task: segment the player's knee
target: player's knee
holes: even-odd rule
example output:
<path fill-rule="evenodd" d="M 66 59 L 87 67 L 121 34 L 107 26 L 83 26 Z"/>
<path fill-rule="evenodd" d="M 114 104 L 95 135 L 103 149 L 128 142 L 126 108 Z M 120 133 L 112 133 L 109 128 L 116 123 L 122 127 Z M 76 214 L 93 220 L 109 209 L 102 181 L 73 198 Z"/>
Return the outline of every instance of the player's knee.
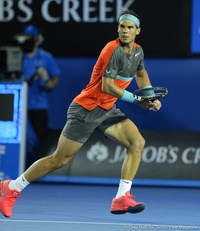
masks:
<path fill-rule="evenodd" d="M 136 139 L 138 140 L 133 140 L 131 144 L 131 149 L 133 153 L 140 153 L 141 154 L 143 149 L 145 145 L 145 139 L 141 136 Z"/>
<path fill-rule="evenodd" d="M 52 156 L 51 162 L 52 166 L 52 167 L 54 170 L 57 169 L 61 168 L 65 166 L 66 166 L 73 156 L 64 155 L 66 156 L 64 156 L 58 153 L 58 151 L 56 151 Z"/>
<path fill-rule="evenodd" d="M 141 136 L 137 141 L 136 147 L 137 145 L 137 147 L 140 151 L 141 153 L 145 145 L 145 139 Z"/>

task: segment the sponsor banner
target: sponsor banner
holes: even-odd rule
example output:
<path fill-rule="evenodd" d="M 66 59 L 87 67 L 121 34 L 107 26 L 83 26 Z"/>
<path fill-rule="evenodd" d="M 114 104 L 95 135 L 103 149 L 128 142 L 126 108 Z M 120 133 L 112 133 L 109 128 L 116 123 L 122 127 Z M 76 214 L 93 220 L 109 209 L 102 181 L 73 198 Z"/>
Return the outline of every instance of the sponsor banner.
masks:
<path fill-rule="evenodd" d="M 117 22 L 119 14 L 123 10 L 130 9 L 135 11 L 142 19 L 142 30 L 140 35 L 136 40 L 144 49 L 146 56 L 154 57 L 161 56 L 181 56 L 190 54 L 190 36 L 191 14 L 191 0 L 183 0 L 179 1 L 167 0 L 158 1 L 158 0 L 70 0 L 42 0 L 38 1 L 30 0 L 0 0 L 0 26 L 2 32 L 0 38 L 0 46 L 4 45 L 8 45 L 9 40 L 14 34 L 22 32 L 24 27 L 29 24 L 34 24 L 40 27 L 46 40 L 42 46 L 56 56 L 98 56 L 100 52 L 107 42 L 114 39 L 118 36 L 117 29 Z M 170 46 L 165 45 L 170 43 Z"/>
<path fill-rule="evenodd" d="M 136 178 L 151 179 L 165 179 L 188 180 L 200 180 L 200 145 L 199 141 L 200 137 L 200 132 L 179 132 L 157 131 L 143 131 L 142 134 L 146 141 L 146 144 L 142 154 L 141 164 L 137 173 Z M 54 172 L 50 175 L 61 175 L 88 177 L 98 177 L 119 178 L 124 157 L 126 153 L 126 149 L 119 144 L 106 138 L 98 133 L 94 132 L 89 139 L 83 146 L 67 166 Z"/>
<path fill-rule="evenodd" d="M 195 180 L 200 180 L 200 175 L 199 177 L 200 169 L 200 142 L 199 144 L 200 133 L 198 132 L 152 132 L 144 132 L 143 134 L 147 142 L 142 154 L 142 161 L 138 173 L 137 177 L 142 178 L 165 179 L 172 179 Z"/>

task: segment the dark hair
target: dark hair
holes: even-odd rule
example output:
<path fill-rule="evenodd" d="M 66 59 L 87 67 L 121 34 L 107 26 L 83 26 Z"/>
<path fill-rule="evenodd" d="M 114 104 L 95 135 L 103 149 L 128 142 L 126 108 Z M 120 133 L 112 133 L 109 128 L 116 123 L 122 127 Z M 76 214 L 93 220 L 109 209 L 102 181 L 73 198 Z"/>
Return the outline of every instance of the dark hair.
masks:
<path fill-rule="evenodd" d="M 130 10 L 125 10 L 121 12 L 118 18 L 118 22 L 119 20 L 119 19 L 122 15 L 126 14 L 130 14 L 138 18 L 140 22 L 140 28 L 141 26 L 141 20 L 140 16 L 135 13 L 134 11 Z"/>

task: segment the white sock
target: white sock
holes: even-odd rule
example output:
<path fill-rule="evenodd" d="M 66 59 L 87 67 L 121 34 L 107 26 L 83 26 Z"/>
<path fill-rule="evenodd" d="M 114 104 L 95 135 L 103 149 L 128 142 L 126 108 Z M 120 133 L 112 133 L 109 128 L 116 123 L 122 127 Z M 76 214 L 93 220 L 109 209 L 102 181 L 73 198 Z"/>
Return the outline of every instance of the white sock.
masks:
<path fill-rule="evenodd" d="M 12 180 L 9 184 L 9 188 L 12 190 L 16 190 L 20 192 L 27 186 L 30 184 L 25 178 L 23 173 L 22 175 L 17 178 L 16 180 Z"/>
<path fill-rule="evenodd" d="M 130 191 L 132 185 L 132 181 L 121 179 L 120 182 L 117 194 L 115 198 L 117 199 L 122 196 L 125 196 L 126 192 L 129 191 Z"/>

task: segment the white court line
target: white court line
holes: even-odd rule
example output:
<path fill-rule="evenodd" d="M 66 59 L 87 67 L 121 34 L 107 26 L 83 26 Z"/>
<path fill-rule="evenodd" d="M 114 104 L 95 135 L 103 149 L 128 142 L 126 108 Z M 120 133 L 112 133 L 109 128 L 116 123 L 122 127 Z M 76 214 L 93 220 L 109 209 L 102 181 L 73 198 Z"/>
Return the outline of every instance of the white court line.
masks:
<path fill-rule="evenodd" d="M 90 222 L 84 222 L 66 221 L 52 221 L 28 220 L 16 220 L 0 219 L 0 221 L 7 222 L 17 222 L 34 223 L 57 223 L 62 224 L 60 223 L 67 224 L 79 224 L 96 225 L 107 225 L 124 226 L 136 226 L 145 227 L 147 226 L 156 228 L 157 227 L 166 227 L 170 229 L 176 228 L 180 228 L 184 230 L 191 230 L 191 228 L 198 229 L 200 229 L 200 226 L 194 226 L 196 225 L 191 226 L 179 225 L 167 225 L 149 224 L 139 224 L 133 223 L 135 224 L 125 223 L 108 223 Z"/>

